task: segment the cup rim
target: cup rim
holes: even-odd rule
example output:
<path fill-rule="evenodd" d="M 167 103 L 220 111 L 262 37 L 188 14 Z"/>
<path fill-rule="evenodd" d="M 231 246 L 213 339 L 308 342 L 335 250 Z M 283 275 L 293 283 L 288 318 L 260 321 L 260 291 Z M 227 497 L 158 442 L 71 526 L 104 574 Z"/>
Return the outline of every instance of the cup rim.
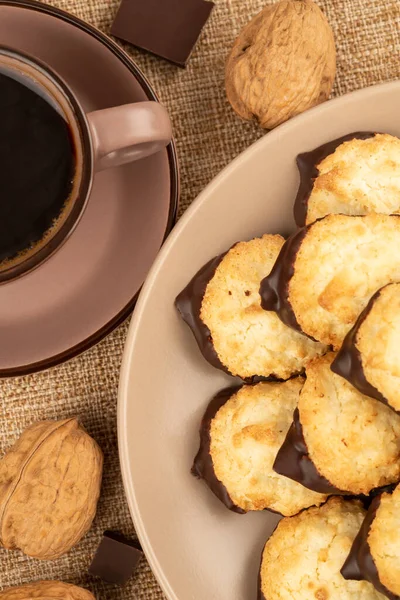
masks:
<path fill-rule="evenodd" d="M 26 53 L 9 46 L 0 44 L 0 56 L 7 56 L 17 61 L 27 64 L 50 81 L 60 93 L 69 106 L 71 112 L 75 119 L 79 135 L 79 140 L 82 150 L 82 172 L 78 190 L 71 209 L 66 219 L 54 234 L 45 244 L 39 247 L 37 251 L 30 255 L 24 260 L 0 271 L 0 285 L 17 279 L 30 272 L 44 263 L 63 245 L 75 230 L 88 204 L 93 182 L 94 162 L 94 151 L 88 122 L 84 110 L 74 93 L 68 86 L 65 81 L 46 64 L 42 61 Z M 38 85 L 43 87 L 39 80 Z M 58 103 L 57 98 L 53 99 Z"/>

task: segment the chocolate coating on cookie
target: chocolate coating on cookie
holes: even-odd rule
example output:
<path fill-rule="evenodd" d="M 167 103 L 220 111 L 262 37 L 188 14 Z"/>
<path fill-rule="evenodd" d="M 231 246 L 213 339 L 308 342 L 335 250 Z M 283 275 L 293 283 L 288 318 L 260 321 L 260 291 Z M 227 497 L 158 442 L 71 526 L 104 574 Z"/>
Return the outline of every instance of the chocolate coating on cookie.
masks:
<path fill-rule="evenodd" d="M 332 371 L 344 378 L 363 394 L 380 401 L 388 405 L 387 401 L 381 393 L 373 386 L 366 379 L 362 364 L 361 354 L 356 345 L 358 332 L 372 308 L 376 299 L 380 296 L 381 290 L 378 290 L 372 297 L 365 309 L 361 313 L 356 323 L 346 336 L 340 349 L 336 357 L 331 366 Z"/>
<path fill-rule="evenodd" d="M 341 574 L 346 580 L 369 581 L 375 588 L 379 592 L 385 595 L 391 600 L 399 600 L 400 596 L 394 594 L 384 586 L 380 580 L 378 570 L 372 556 L 368 542 L 368 538 L 371 526 L 375 518 L 381 502 L 381 496 L 376 496 L 372 502 L 368 510 L 359 532 L 355 538 L 349 554 L 341 570 Z"/>
<path fill-rule="evenodd" d="M 191 471 L 193 475 L 205 481 L 210 489 L 221 501 L 229 509 L 240 514 L 245 514 L 246 511 L 235 505 L 230 496 L 226 488 L 223 484 L 216 476 L 210 452 L 211 439 L 210 434 L 211 423 L 219 410 L 226 402 L 226 401 L 240 389 L 240 386 L 232 386 L 221 391 L 212 399 L 207 408 L 202 420 L 200 430 L 200 448 L 194 460 L 194 463 Z"/>
<path fill-rule="evenodd" d="M 288 299 L 288 285 L 290 280 L 294 273 L 294 263 L 298 251 L 308 231 L 308 227 L 304 227 L 288 238 L 282 247 L 270 274 L 263 279 L 260 286 L 261 305 L 264 310 L 276 312 L 283 323 L 295 330 L 304 333 L 301 328 L 291 305 Z M 310 339 L 314 339 L 309 335 Z"/>
<path fill-rule="evenodd" d="M 217 268 L 226 254 L 226 252 L 212 259 L 202 267 L 189 283 L 177 297 L 175 301 L 175 305 L 182 318 L 192 330 L 200 350 L 206 360 L 215 367 L 229 374 L 229 372 L 220 360 L 215 350 L 212 342 L 211 333 L 209 329 L 200 318 L 201 305 L 208 284 L 214 275 Z"/>
<path fill-rule="evenodd" d="M 340 490 L 334 486 L 323 476 L 319 472 L 310 458 L 304 437 L 302 426 L 300 422 L 298 407 L 296 408 L 293 416 L 293 420 L 284 442 L 278 453 L 274 463 L 273 468 L 276 472 L 293 480 L 314 491 L 326 494 L 345 495 L 348 493 Z"/>
<path fill-rule="evenodd" d="M 229 370 L 221 361 L 215 349 L 212 338 L 211 332 L 200 316 L 203 299 L 208 285 L 214 276 L 217 269 L 220 264 L 229 251 L 212 259 L 202 267 L 189 283 L 177 297 L 175 301 L 175 305 L 182 318 L 192 330 L 199 348 L 206 361 L 216 368 L 223 371 L 228 374 L 231 374 Z M 279 380 L 279 378 L 271 375 L 267 377 L 256 375 L 250 377 L 241 377 L 241 379 L 247 383 L 256 383 L 262 381 Z"/>
<path fill-rule="evenodd" d="M 371 555 L 367 540 L 371 524 L 375 517 L 380 504 L 380 495 L 373 499 L 359 532 L 354 540 L 351 550 L 341 570 L 342 576 L 348 580 L 367 580 L 374 584 L 379 580 L 377 569 Z"/>
<path fill-rule="evenodd" d="M 315 180 L 319 174 L 318 165 L 327 157 L 334 152 L 342 143 L 355 139 L 359 139 L 363 140 L 374 137 L 375 133 L 369 132 L 354 132 L 324 144 L 309 152 L 303 153 L 298 155 L 296 160 L 300 176 L 300 183 L 294 206 L 294 216 L 297 226 L 302 227 L 306 225 L 307 215 L 308 201 L 312 192 Z"/>
<path fill-rule="evenodd" d="M 332 370 L 346 379 L 355 387 L 364 394 L 376 399 L 391 407 L 395 412 L 400 413 L 400 358 L 398 349 L 400 342 L 400 283 L 393 283 L 385 286 L 373 295 L 367 306 L 345 339 L 336 359 L 332 365 Z"/>

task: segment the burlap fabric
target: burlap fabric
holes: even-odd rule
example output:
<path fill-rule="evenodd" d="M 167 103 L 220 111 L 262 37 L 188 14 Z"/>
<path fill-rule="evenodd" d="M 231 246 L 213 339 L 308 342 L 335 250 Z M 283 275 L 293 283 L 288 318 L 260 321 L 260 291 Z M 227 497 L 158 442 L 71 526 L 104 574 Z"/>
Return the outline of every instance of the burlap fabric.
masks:
<path fill-rule="evenodd" d="M 89 576 L 87 570 L 102 533 L 107 528 L 121 531 L 133 538 L 135 534 L 125 499 L 119 471 L 116 424 L 116 405 L 119 370 L 127 327 L 126 323 L 93 350 L 67 364 L 41 374 L 1 381 L 1 411 L 0 422 L 1 448 L 5 450 L 25 427 L 35 420 L 47 418 L 54 419 L 77 414 L 102 447 L 105 457 L 103 489 L 97 516 L 93 528 L 83 541 L 65 557 L 54 562 L 44 562 L 28 559 L 18 552 L 0 551 L 1 569 L 1 586 L 5 587 L 43 578 L 53 578 L 88 586 L 99 599 L 122 600 L 135 599 L 156 600 L 163 596 L 145 560 L 142 561 L 134 579 L 124 588 L 108 585 Z M 264 4 L 264 0 L 217 0 L 216 7 L 186 70 L 182 70 L 154 57 L 124 46 L 147 75 L 170 112 L 173 121 L 181 168 L 182 185 L 181 212 L 190 204 L 205 185 L 230 161 L 264 133 L 252 125 L 241 122 L 231 111 L 224 94 L 224 63 L 227 52 L 240 29 Z M 338 53 L 338 73 L 334 91 L 337 95 L 380 82 L 394 79 L 400 75 L 400 0 L 319 0 L 335 31 Z M 50 0 L 56 5 L 75 14 L 107 32 L 120 0 Z"/>

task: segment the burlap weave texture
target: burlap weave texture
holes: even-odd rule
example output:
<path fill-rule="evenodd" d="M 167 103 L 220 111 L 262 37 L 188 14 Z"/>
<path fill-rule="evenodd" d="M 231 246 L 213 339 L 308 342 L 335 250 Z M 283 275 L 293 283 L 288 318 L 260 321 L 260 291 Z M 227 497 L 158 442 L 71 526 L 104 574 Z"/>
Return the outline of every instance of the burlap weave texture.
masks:
<path fill-rule="evenodd" d="M 45 418 L 60 418 L 77 414 L 92 435 L 97 439 L 105 454 L 105 470 L 102 495 L 95 523 L 87 537 L 65 557 L 54 562 L 42 562 L 26 558 L 18 552 L 0 551 L 2 587 L 44 578 L 59 579 L 83 585 L 91 589 L 100 600 L 156 600 L 163 596 L 145 560 L 141 564 L 134 579 L 124 588 L 107 585 L 87 575 L 87 568 L 104 529 L 118 530 L 133 537 L 134 530 L 124 496 L 119 470 L 116 434 L 116 401 L 119 370 L 127 326 L 123 325 L 96 348 L 65 365 L 37 375 L 0 381 L 0 449 L 5 450 L 25 427 L 35 420 Z M 149 78 L 161 100 L 169 109 L 173 122 L 181 170 L 182 185 L 181 212 L 188 206 L 207 183 L 238 154 L 264 133 L 255 126 L 241 122 L 233 113 L 226 100 L 223 86 L 225 57 L 240 28 L 266 3 L 261 0 L 217 0 L 216 6 L 186 70 L 182 70 L 143 52 L 124 46 Z M 397 78 L 400 74 L 400 0 L 318 0 L 334 29 L 338 53 L 338 73 L 334 90 L 335 95 L 343 94 L 358 88 Z M 52 4 L 69 11 L 108 33 L 119 0 L 50 0 Z"/>

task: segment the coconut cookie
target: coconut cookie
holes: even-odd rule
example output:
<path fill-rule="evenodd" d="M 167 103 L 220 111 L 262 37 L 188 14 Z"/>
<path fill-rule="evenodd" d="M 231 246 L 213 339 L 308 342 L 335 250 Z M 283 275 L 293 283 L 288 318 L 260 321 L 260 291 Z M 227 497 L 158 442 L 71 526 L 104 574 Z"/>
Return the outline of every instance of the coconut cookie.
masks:
<path fill-rule="evenodd" d="M 226 254 L 216 258 L 201 269 L 183 292 L 177 298 L 176 305 L 182 317 L 191 328 L 205 358 L 213 365 L 248 382 L 272 377 L 280 379 L 286 379 L 303 371 L 306 363 L 312 358 L 322 353 L 327 349 L 321 344 L 315 343 L 284 325 L 274 313 L 268 313 L 261 308 L 259 293 L 260 282 L 265 275 L 269 273 L 285 240 L 280 235 L 264 235 L 263 237 L 235 244 Z"/>
<path fill-rule="evenodd" d="M 318 508 L 311 508 L 293 517 L 282 519 L 266 544 L 263 552 L 259 579 L 260 590 L 259 599 L 268 600 L 385 600 L 383 596 L 377 592 L 371 584 L 365 581 L 350 581 L 343 578 L 340 570 L 350 550 L 351 545 L 361 526 L 365 513 L 361 503 L 356 500 L 349 501 L 338 497 L 333 497 L 325 504 Z"/>
<path fill-rule="evenodd" d="M 304 380 L 300 377 L 284 382 L 263 382 L 253 386 L 246 386 L 224 390 L 212 400 L 204 416 L 200 432 L 201 445 L 192 470 L 193 474 L 203 479 L 218 498 L 230 509 L 240 513 L 256 510 L 268 509 L 286 515 L 294 515 L 304 508 L 324 502 L 327 496 L 310 491 L 299 484 L 274 472 L 272 466 L 279 448 L 283 442 L 290 425 Z"/>
<path fill-rule="evenodd" d="M 344 377 L 362 393 L 387 404 L 400 413 L 400 283 L 394 283 L 386 286 L 377 292 L 372 298 L 358 319 L 355 325 L 347 335 L 341 348 L 332 366 L 333 371 Z"/>
<path fill-rule="evenodd" d="M 354 133 L 324 145 L 311 152 L 299 156 L 297 161 L 301 177 L 301 183 L 295 204 L 295 214 L 297 225 L 303 226 L 332 213 L 351 215 L 364 215 L 373 212 L 378 213 L 391 214 L 400 212 L 400 139 L 388 134 Z"/>
<path fill-rule="evenodd" d="M 342 569 L 343 576 L 347 579 L 363 579 L 372 583 L 377 590 L 392 600 L 398 600 L 400 596 L 400 485 L 392 492 L 386 492 L 375 498 L 370 506 L 359 533 L 354 541 L 351 551 Z"/>
<path fill-rule="evenodd" d="M 336 354 L 330 353 L 325 356 L 311 361 L 306 370 L 306 380 L 302 389 L 292 425 L 274 463 L 274 470 L 303 484 L 308 488 L 323 493 L 368 494 L 372 489 L 398 482 L 400 478 L 400 417 L 380 402 L 362 395 L 344 379 L 332 372 L 330 365 Z"/>
<path fill-rule="evenodd" d="M 398 256 L 400 245 L 400 216 L 372 214 L 364 216 L 329 215 L 299 231 L 285 242 L 273 269 L 261 284 L 262 307 L 267 310 L 275 310 L 284 323 L 323 343 L 339 348 L 343 340 L 374 293 L 386 284 L 400 281 L 400 263 Z"/>

